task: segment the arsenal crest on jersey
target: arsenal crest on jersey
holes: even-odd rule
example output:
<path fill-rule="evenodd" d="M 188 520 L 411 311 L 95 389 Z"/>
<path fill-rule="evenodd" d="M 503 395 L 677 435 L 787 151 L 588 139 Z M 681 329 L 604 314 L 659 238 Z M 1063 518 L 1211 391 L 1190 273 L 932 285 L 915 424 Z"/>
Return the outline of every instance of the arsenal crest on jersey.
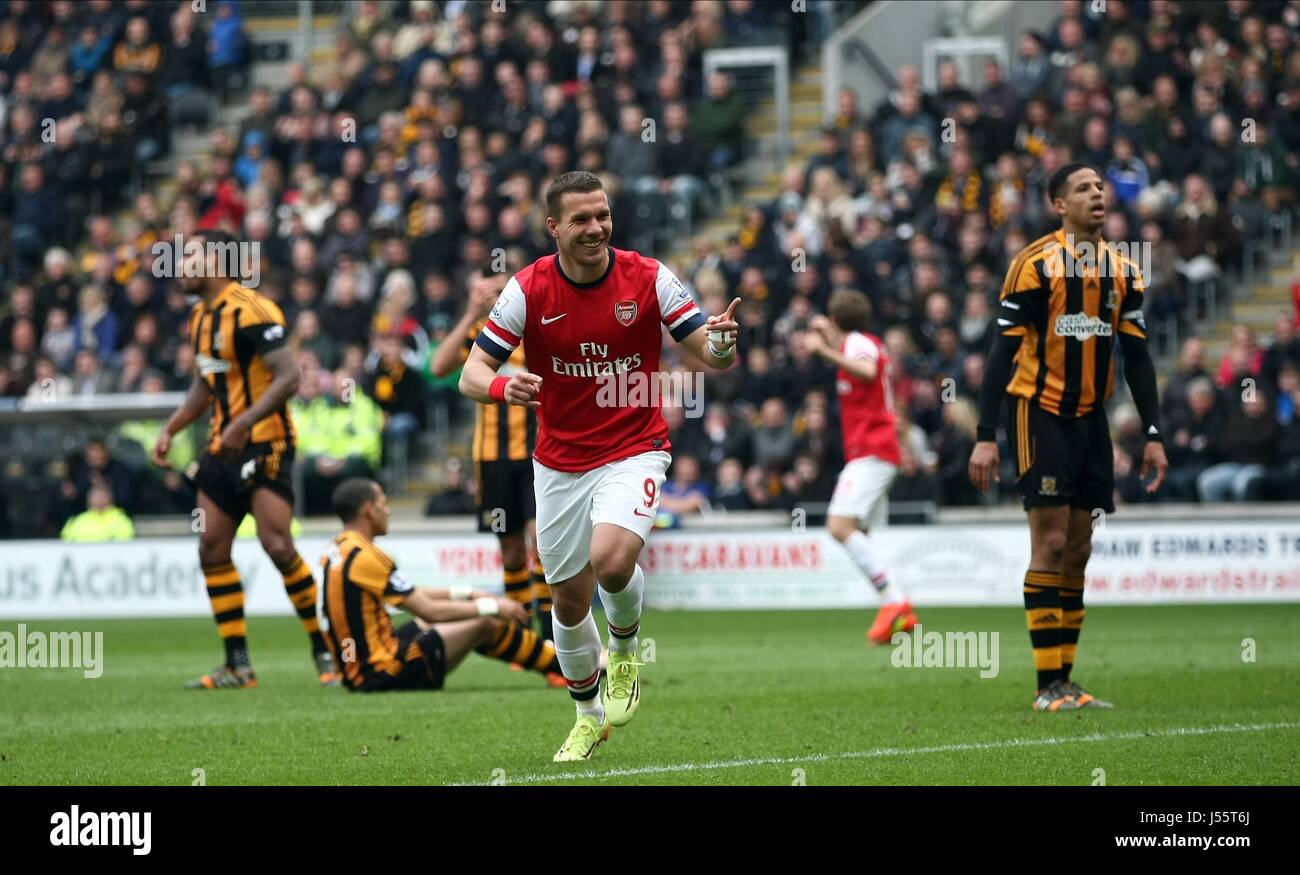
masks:
<path fill-rule="evenodd" d="M 630 326 L 636 319 L 638 310 L 637 301 L 619 301 L 614 306 L 614 314 L 617 321 L 622 325 L 626 327 Z"/>

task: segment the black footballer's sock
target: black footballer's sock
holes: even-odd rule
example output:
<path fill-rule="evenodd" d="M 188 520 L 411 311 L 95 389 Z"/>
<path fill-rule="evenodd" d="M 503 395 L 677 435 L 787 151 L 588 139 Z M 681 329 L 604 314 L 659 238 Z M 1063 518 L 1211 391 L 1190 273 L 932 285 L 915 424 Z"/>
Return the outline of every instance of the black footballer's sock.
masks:
<path fill-rule="evenodd" d="M 202 566 L 207 592 L 218 631 L 226 650 L 226 664 L 234 668 L 247 668 L 250 664 L 246 639 L 247 629 L 244 611 L 245 597 L 239 574 L 231 561 Z"/>
<path fill-rule="evenodd" d="M 530 611 L 533 603 L 532 588 L 529 572 L 526 567 L 512 569 L 508 568 L 503 570 L 504 593 L 506 597 L 521 604 Z"/>
<path fill-rule="evenodd" d="M 1060 592 L 1062 612 L 1061 646 L 1062 678 L 1068 681 L 1076 656 L 1081 629 L 1085 618 L 1084 601 L 1084 575 L 1063 575 Z"/>
<path fill-rule="evenodd" d="M 310 639 L 313 655 L 328 651 L 328 649 L 321 632 L 317 609 L 317 587 L 312 571 L 299 554 L 295 554 L 292 560 L 284 567 L 280 569 L 283 579 L 285 590 L 302 624 Z"/>
<path fill-rule="evenodd" d="M 1037 571 L 1029 570 L 1024 579 L 1024 602 L 1037 676 L 1037 686 L 1040 691 L 1061 677 L 1062 631 L 1061 578 L 1058 572 Z"/>
<path fill-rule="evenodd" d="M 477 649 L 481 654 L 539 672 L 559 672 L 560 668 L 554 645 L 542 639 L 533 631 L 512 620 L 500 619 L 497 628 L 487 643 Z"/>

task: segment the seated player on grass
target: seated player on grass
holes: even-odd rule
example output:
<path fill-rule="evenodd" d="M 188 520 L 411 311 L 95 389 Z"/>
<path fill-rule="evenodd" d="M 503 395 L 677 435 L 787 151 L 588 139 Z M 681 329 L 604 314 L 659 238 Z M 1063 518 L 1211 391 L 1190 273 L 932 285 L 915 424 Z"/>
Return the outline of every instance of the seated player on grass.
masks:
<path fill-rule="evenodd" d="M 445 678 L 471 650 L 542 673 L 560 671 L 554 646 L 527 628 L 528 611 L 520 602 L 459 586 L 448 588 L 415 587 L 397 571 L 394 560 L 373 544 L 373 539 L 388 532 L 390 509 L 383 488 L 373 479 L 359 477 L 346 479 L 333 491 L 332 505 L 345 527 L 322 558 L 325 613 L 330 623 L 326 638 L 349 690 L 361 692 L 442 688 Z M 417 619 L 395 629 L 386 606 L 399 606 Z"/>

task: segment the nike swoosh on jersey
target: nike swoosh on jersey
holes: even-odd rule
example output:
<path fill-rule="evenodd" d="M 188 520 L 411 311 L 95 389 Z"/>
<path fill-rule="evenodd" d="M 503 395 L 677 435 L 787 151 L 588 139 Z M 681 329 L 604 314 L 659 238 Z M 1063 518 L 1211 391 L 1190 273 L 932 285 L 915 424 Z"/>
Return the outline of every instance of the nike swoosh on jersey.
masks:
<path fill-rule="evenodd" d="M 541 322 L 544 325 L 549 324 L 562 318 L 567 315 L 567 313 L 552 317 L 542 317 Z"/>

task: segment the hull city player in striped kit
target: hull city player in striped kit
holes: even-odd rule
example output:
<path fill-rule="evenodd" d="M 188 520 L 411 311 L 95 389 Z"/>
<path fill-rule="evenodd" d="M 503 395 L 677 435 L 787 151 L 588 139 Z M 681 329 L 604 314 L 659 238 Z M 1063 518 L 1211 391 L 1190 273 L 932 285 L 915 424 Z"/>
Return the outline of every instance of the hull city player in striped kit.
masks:
<path fill-rule="evenodd" d="M 538 551 L 554 597 L 554 639 L 562 671 L 577 709 L 577 720 L 553 760 L 587 760 L 612 727 L 628 723 L 639 705 L 640 692 L 636 653 L 645 576 L 636 562 L 654 521 L 670 457 L 668 431 L 657 402 L 619 407 L 608 404 L 609 380 L 650 381 L 658 369 L 663 330 L 712 368 L 725 369 L 735 361 L 735 299 L 725 314 L 706 318 L 685 286 L 663 264 L 639 254 L 609 247 L 613 218 L 599 178 L 583 171 L 559 175 L 547 190 L 548 230 L 558 243 L 558 253 L 539 259 L 509 279 L 462 371 L 461 392 L 480 403 L 508 402 L 537 409 L 539 428 L 534 459 Z M 601 689 L 599 662 L 602 641 L 589 608 L 598 587 L 610 631 L 608 678 Z M 527 371 L 507 377 L 496 372 L 522 342 L 526 351 Z"/>
<path fill-rule="evenodd" d="M 1123 355 L 1125 376 L 1147 436 L 1141 472 L 1144 479 L 1154 470 L 1147 492 L 1157 491 L 1168 468 L 1159 430 L 1157 385 L 1142 313 L 1144 286 L 1137 264 L 1107 246 L 1100 234 L 1105 218 L 1102 180 L 1093 168 L 1075 162 L 1059 169 L 1049 182 L 1049 191 L 1063 227 L 1026 247 L 1013 259 L 1002 291 L 995 335 L 981 392 L 979 429 L 969 465 L 970 481 L 983 492 L 996 479 L 1000 460 L 994 433 L 1004 406 L 1008 445 L 1016 460 L 1017 488 L 1027 513 L 1031 537 L 1031 562 L 1024 581 L 1024 602 L 1038 676 L 1033 709 L 1048 712 L 1108 706 L 1071 679 L 1084 617 L 1083 593 L 1095 514 L 1114 512 L 1113 449 L 1103 402 L 1110 396 L 1114 381 L 1113 345 L 1117 339 Z"/>
<path fill-rule="evenodd" d="M 396 562 L 373 541 L 388 532 L 390 509 L 382 486 L 368 478 L 350 478 L 336 487 L 331 503 L 345 527 L 322 556 L 322 584 L 324 608 L 329 620 L 328 642 L 343 668 L 344 683 L 350 691 L 441 690 L 446 676 L 472 651 L 542 673 L 559 671 L 554 647 L 526 627 L 528 611 L 515 600 L 476 591 L 464 585 L 441 588 L 416 587 L 397 570 Z M 416 619 L 395 628 L 387 610 L 390 605 L 411 613 Z"/>
<path fill-rule="evenodd" d="M 471 451 L 475 470 L 477 530 L 496 535 L 502 557 L 504 593 L 535 613 L 543 639 L 553 640 L 551 592 L 542 566 L 531 551 L 536 542 L 532 455 L 536 438 L 536 415 L 534 409 L 502 403 L 478 405 Z M 429 370 L 436 376 L 446 376 L 466 362 L 508 277 L 485 269 L 470 272 L 465 312 L 433 354 Z M 522 345 L 516 348 L 502 369 L 510 373 L 525 370 L 525 353 Z M 564 677 L 557 672 L 546 679 L 553 686 L 565 686 Z"/>
<path fill-rule="evenodd" d="M 239 522 L 252 513 L 263 549 L 282 574 L 285 588 L 311 641 L 312 654 L 322 686 L 339 686 L 341 681 L 319 627 L 316 584 L 310 568 L 298 553 L 290 532 L 293 508 L 292 471 L 296 436 L 286 403 L 296 390 L 301 376 L 287 343 L 285 320 L 277 305 L 224 273 L 223 266 L 233 264 L 236 241 L 222 232 L 204 231 L 190 240 L 203 246 L 187 258 L 182 283 L 185 291 L 202 296 L 191 312 L 189 340 L 194 347 L 197 373 L 185 400 L 168 420 L 153 450 L 153 463 L 165 468 L 172 436 L 211 410 L 210 441 L 200 460 L 195 482 L 202 523 L 199 541 L 200 562 L 218 631 L 227 652 L 224 664 L 185 685 L 197 689 L 256 687 L 247 647 L 243 585 L 230 555 Z"/>

